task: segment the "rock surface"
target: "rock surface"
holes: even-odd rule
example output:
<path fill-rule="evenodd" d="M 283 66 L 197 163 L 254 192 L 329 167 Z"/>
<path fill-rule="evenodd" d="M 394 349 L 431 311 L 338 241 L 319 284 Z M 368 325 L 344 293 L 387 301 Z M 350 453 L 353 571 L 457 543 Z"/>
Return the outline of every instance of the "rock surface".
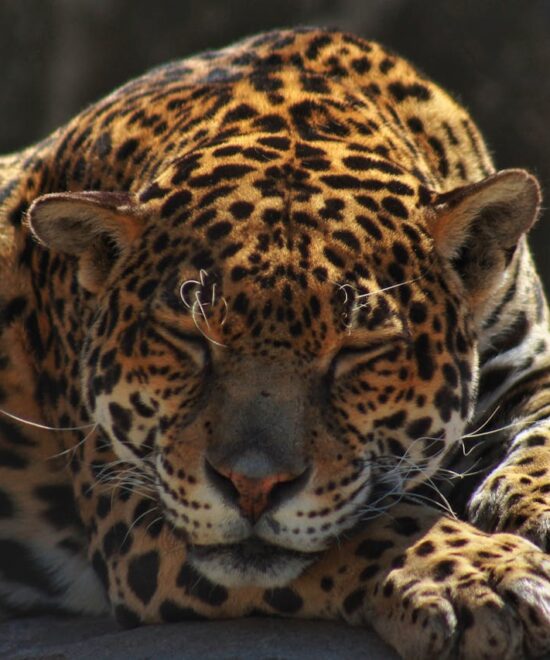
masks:
<path fill-rule="evenodd" d="M 0 658 L 15 660 L 172 660 L 180 659 L 221 660 L 361 660 L 397 660 L 396 654 L 371 631 L 333 622 L 262 619 L 253 619 L 210 622 L 195 622 L 121 630 L 108 618 L 69 618 L 37 617 L 3 622 L 0 626 Z"/>

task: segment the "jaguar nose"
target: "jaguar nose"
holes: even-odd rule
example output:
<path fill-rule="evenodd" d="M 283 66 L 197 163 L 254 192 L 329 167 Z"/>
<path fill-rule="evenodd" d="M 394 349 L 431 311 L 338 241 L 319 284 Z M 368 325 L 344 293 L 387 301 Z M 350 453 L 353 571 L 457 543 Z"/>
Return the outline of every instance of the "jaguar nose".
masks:
<path fill-rule="evenodd" d="M 212 485 L 224 496 L 226 500 L 238 507 L 243 515 L 254 525 L 266 511 L 274 508 L 295 495 L 304 487 L 308 480 L 310 472 L 310 468 L 305 468 L 297 474 L 289 472 L 269 470 L 269 460 L 255 452 L 249 452 L 249 455 L 241 456 L 231 467 L 223 465 L 215 466 L 206 459 L 205 465 L 206 473 Z"/>

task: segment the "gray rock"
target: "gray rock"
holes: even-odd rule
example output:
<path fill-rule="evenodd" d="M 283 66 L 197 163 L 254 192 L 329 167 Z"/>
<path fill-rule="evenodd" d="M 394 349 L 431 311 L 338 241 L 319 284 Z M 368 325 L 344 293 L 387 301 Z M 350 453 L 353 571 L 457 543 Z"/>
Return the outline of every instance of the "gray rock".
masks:
<path fill-rule="evenodd" d="M 230 620 L 213 622 L 194 622 L 137 628 L 132 630 L 121 630 L 109 618 L 73 618 L 37 617 L 7 621 L 0 624 L 0 658 L 15 660 L 168 660 L 182 659 L 219 660 L 356 660 L 397 660 L 396 654 L 371 631 L 334 622 L 263 619 Z"/>

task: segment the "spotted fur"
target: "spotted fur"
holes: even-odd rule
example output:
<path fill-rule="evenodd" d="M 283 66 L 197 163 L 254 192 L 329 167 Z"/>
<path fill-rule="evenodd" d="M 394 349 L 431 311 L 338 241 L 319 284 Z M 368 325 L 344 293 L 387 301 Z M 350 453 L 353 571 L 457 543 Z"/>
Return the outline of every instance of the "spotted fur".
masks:
<path fill-rule="evenodd" d="M 265 34 L 225 49 L 161 67 L 115 91 L 35 147 L 0 160 L 1 245 L 0 601 L 7 614 L 39 609 L 99 613 L 110 607 L 122 625 L 259 614 L 330 618 L 371 625 L 405 657 L 518 658 L 550 651 L 550 504 L 549 361 L 547 307 L 523 237 L 537 217 L 541 194 L 534 178 L 522 170 L 495 171 L 481 136 L 465 110 L 402 59 L 378 45 L 336 31 L 298 30 Z"/>

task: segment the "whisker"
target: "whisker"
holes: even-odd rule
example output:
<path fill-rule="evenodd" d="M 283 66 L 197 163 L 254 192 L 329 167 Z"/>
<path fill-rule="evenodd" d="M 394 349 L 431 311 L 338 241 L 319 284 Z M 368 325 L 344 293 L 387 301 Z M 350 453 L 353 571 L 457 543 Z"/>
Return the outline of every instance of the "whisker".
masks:
<path fill-rule="evenodd" d="M 62 456 L 66 454 L 74 453 L 80 447 L 93 435 L 96 430 L 98 425 L 94 424 L 90 432 L 85 435 L 80 441 L 73 446 L 59 452 L 49 457 L 51 459 L 57 458 Z"/>
<path fill-rule="evenodd" d="M 152 525 L 153 525 L 159 522 L 160 521 L 164 520 L 164 515 L 160 515 L 149 523 L 145 529 L 146 532 L 148 532 Z"/>
<path fill-rule="evenodd" d="M 138 523 L 141 520 L 147 515 L 153 512 L 159 508 L 157 507 L 151 507 L 153 508 L 147 510 L 138 516 L 132 523 L 129 527 L 123 541 L 122 540 L 121 546 L 125 546 L 124 545 L 128 537 L 132 530 Z"/>
<path fill-rule="evenodd" d="M 96 426 L 96 423 L 92 423 L 84 425 L 71 427 L 54 427 L 50 426 L 40 423 L 31 421 L 13 414 L 3 409 L 0 409 L 0 413 L 10 418 L 27 425 L 44 430 L 57 431 L 79 431 L 88 429 L 91 427 Z"/>
<path fill-rule="evenodd" d="M 210 336 L 202 329 L 197 321 L 196 314 L 196 310 L 197 300 L 193 305 L 191 312 L 192 317 L 195 325 L 197 329 L 209 342 L 222 348 L 226 348 L 227 346 L 215 340 Z M 199 304 L 201 311 L 201 315 L 204 315 L 204 311 L 202 307 L 199 302 Z M 207 321 L 207 325 L 209 329 L 209 326 Z"/>

